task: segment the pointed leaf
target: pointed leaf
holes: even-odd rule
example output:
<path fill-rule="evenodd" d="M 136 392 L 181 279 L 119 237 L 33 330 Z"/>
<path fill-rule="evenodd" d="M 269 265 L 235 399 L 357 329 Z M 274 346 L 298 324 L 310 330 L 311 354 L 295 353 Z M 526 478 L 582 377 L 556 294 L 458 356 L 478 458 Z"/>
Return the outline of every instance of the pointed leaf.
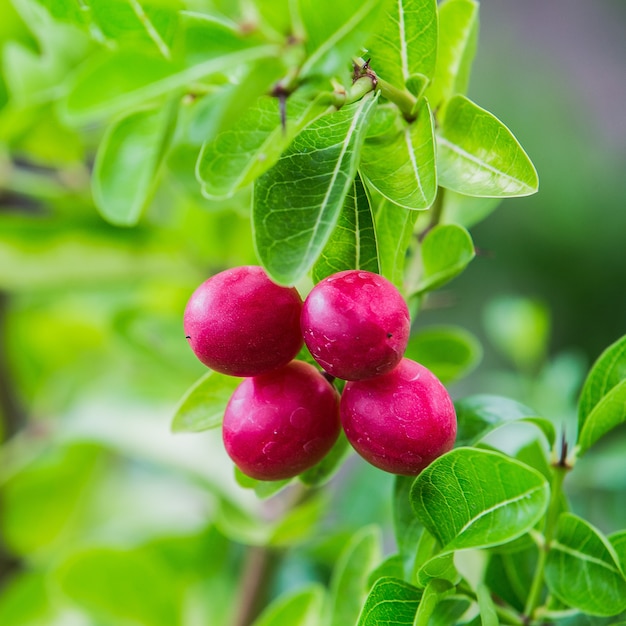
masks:
<path fill-rule="evenodd" d="M 137 111 L 120 120 L 110 127 L 98 149 L 94 166 L 92 185 L 95 203 L 104 218 L 113 224 L 128 226 L 136 224 L 144 210 L 150 202 L 157 183 L 157 174 L 173 129 L 172 111 L 169 107 Z"/>
<path fill-rule="evenodd" d="M 361 100 L 314 121 L 298 135 L 273 168 L 256 181 L 253 202 L 253 223 L 257 253 L 269 274 L 280 284 L 293 284 L 307 273 L 322 251 L 337 221 L 346 196 L 353 182 L 367 122 L 376 100 L 376 96 L 368 94 Z"/>
<path fill-rule="evenodd" d="M 454 224 L 443 225 L 439 224 L 429 231 L 423 240 L 421 245 L 422 269 L 422 275 L 415 289 L 415 293 L 421 293 L 435 289 L 443 285 L 462 272 L 475 256 L 475 249 L 469 232 L 461 226 Z"/>
<path fill-rule="evenodd" d="M 281 127 L 279 105 L 278 99 L 270 96 L 261 96 L 226 133 L 215 135 L 202 146 L 196 169 L 197 176 L 203 185 L 203 193 L 208 197 L 215 198 L 228 197 L 249 184 L 273 166 L 296 135 L 311 121 L 322 114 L 329 107 L 318 99 L 312 102 L 296 96 L 289 98 L 286 105 L 287 121 L 285 130 Z"/>
<path fill-rule="evenodd" d="M 324 593 L 323 588 L 318 585 L 311 585 L 305 588 L 281 596 L 268 606 L 260 616 L 254 621 L 253 626 L 283 626 L 287 624 L 291 626 L 319 626 L 321 609 Z"/>
<path fill-rule="evenodd" d="M 579 454 L 583 453 L 601 437 L 615 427 L 626 420 L 626 344 L 626 335 L 614 343 L 603 352 L 592 367 L 584 383 L 579 401 L 578 414 L 578 438 Z"/>
<path fill-rule="evenodd" d="M 422 594 L 420 590 L 401 580 L 388 577 L 379 579 L 371 590 L 361 612 L 357 626 L 413 626 L 414 620 Z"/>
<path fill-rule="evenodd" d="M 497 197 L 525 196 L 536 192 L 538 188 L 537 174 L 531 161 L 509 129 L 494 116 L 463 96 L 456 95 L 448 103 L 437 139 L 437 168 L 439 185 L 467 195 Z"/>
<path fill-rule="evenodd" d="M 464 94 L 467 88 L 470 71 L 475 52 L 478 35 L 479 4 L 474 0 L 447 0 L 439 5 L 439 35 L 436 66 L 432 82 L 426 94 L 434 108 L 438 108 L 442 101 L 448 100 L 455 94 Z"/>
<path fill-rule="evenodd" d="M 416 120 L 410 124 L 398 116 L 393 131 L 368 139 L 363 148 L 360 169 L 366 181 L 383 196 L 395 204 L 408 209 L 427 209 L 433 204 L 437 189 L 432 116 L 427 101 L 422 99 Z"/>
<path fill-rule="evenodd" d="M 368 34 L 375 27 L 381 4 L 378 0 L 344 0 L 339 3 L 333 0 L 298 0 L 300 15 L 306 32 L 305 48 L 308 56 L 300 70 L 300 76 L 305 77 L 317 74 L 330 79 L 340 73 L 347 77 L 350 59 L 359 53 Z"/>
<path fill-rule="evenodd" d="M 359 176 L 357 175 L 346 196 L 337 224 L 319 258 L 312 269 L 312 278 L 315 283 L 336 272 L 349 269 L 360 269 L 376 273 L 379 272 L 377 249 L 372 214 L 367 194 Z"/>
<path fill-rule="evenodd" d="M 375 213 L 375 227 L 380 267 L 382 275 L 393 283 L 402 291 L 404 286 L 404 272 L 407 254 L 413 235 L 414 226 L 418 216 L 418 212 L 405 209 L 383 199 L 380 203 Z"/>
<path fill-rule="evenodd" d="M 417 361 L 429 369 L 445 384 L 464 377 L 477 366 L 482 357 L 482 347 L 476 337 L 461 327 L 449 326 L 434 326 L 420 329 L 410 337 L 405 356 Z"/>
<path fill-rule="evenodd" d="M 599 531 L 584 520 L 570 513 L 563 513 L 559 519 L 556 536 L 552 544 L 546 560 L 545 578 L 550 591 L 560 600 L 568 605 L 590 614 L 601 616 L 612 616 L 626 610 L 626 580 L 615 551 L 609 542 Z"/>
<path fill-rule="evenodd" d="M 172 432 L 199 432 L 221 426 L 225 409 L 232 394 L 242 379 L 212 371 L 209 371 L 192 386 L 186 393 L 177 408 L 172 423 Z"/>
<path fill-rule="evenodd" d="M 381 558 L 380 534 L 377 528 L 368 526 L 355 533 L 338 558 L 330 583 L 330 620 L 327 626 L 343 626 L 356 623 L 362 606 L 368 593 L 367 584 L 369 573 Z"/>
<path fill-rule="evenodd" d="M 421 74 L 429 78 L 433 76 L 437 52 L 437 0 L 387 0 L 383 3 L 385 9 L 376 23 L 376 30 L 367 46 L 368 54 L 371 58 L 371 66 L 380 77 L 399 88 L 404 88 L 407 82 L 413 75 Z"/>
<path fill-rule="evenodd" d="M 411 501 L 417 516 L 443 547 L 443 552 L 464 549 L 494 546 L 508 542 L 520 536 L 532 528 L 543 515 L 548 505 L 548 483 L 539 472 L 515 460 L 496 452 L 469 448 L 459 448 L 440 457 L 422 472 L 415 481 L 411 491 Z"/>
<path fill-rule="evenodd" d="M 499 396 L 484 394 L 479 394 L 456 401 L 455 406 L 458 424 L 457 437 L 457 445 L 462 446 L 475 444 L 496 429 L 508 423 L 519 421 L 531 423 L 541 429 L 551 447 L 555 444 L 556 434 L 553 424 L 537 415 L 536 411 L 516 401 Z"/>

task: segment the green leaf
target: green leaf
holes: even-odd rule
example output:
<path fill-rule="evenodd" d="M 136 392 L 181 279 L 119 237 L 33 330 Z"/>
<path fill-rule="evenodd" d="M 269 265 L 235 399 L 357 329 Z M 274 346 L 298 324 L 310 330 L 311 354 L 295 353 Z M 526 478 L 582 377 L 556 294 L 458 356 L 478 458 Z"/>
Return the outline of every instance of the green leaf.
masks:
<path fill-rule="evenodd" d="M 457 445 L 461 446 L 472 445 L 484 438 L 487 434 L 508 423 L 521 421 L 530 423 L 541 429 L 551 447 L 555 444 L 556 434 L 553 424 L 549 421 L 538 416 L 534 410 L 516 401 L 499 396 L 484 394 L 479 394 L 456 401 L 455 406 L 458 424 L 457 437 Z"/>
<path fill-rule="evenodd" d="M 417 518 L 411 506 L 409 496 L 414 477 L 396 476 L 394 485 L 393 508 L 393 521 L 394 533 L 399 552 L 403 560 L 405 577 L 408 581 L 413 574 L 418 554 L 417 547 L 424 532 L 424 527 Z"/>
<path fill-rule="evenodd" d="M 126 550 L 107 548 L 91 548 L 75 553 L 63 562 L 58 572 L 58 577 L 62 590 L 76 604 L 91 614 L 101 615 L 112 622 L 131 621 L 149 626 L 176 626 L 181 624 L 181 613 L 182 599 L 179 588 L 170 581 L 171 572 L 150 554 L 137 550 Z"/>
<path fill-rule="evenodd" d="M 338 558 L 330 583 L 330 618 L 327 626 L 343 626 L 356 623 L 362 606 L 367 594 L 367 583 L 370 571 L 381 560 L 381 541 L 378 527 L 367 526 L 355 533 Z"/>
<path fill-rule="evenodd" d="M 415 293 L 422 293 L 438 288 L 462 272 L 475 256 L 474 246 L 469 232 L 461 226 L 453 224 L 441 225 L 436 226 L 427 233 L 421 244 L 422 274 L 415 289 Z"/>
<path fill-rule="evenodd" d="M 437 605 L 431 617 L 429 626 L 448 626 L 458 623 L 471 605 L 471 601 L 468 597 L 460 595 L 452 595 L 445 598 Z"/>
<path fill-rule="evenodd" d="M 532 163 L 516 139 L 506 126 L 490 113 L 479 107 L 464 96 L 456 95 L 448 103 L 437 138 L 437 163 L 438 185 L 471 196 L 505 197 L 530 195 L 538 190 L 537 173 Z"/>
<path fill-rule="evenodd" d="M 447 583 L 456 585 L 460 580 L 460 575 L 457 570 L 454 561 L 454 553 L 449 552 L 442 555 L 435 555 L 424 563 L 418 570 L 414 578 L 416 583 L 421 587 L 425 587 L 435 580 L 446 581 Z"/>
<path fill-rule="evenodd" d="M 456 94 L 464 94 L 467 89 L 471 67 L 475 52 L 478 35 L 479 4 L 474 0 L 446 0 L 439 5 L 439 35 L 436 66 L 432 82 L 426 94 L 434 108 L 438 108 L 442 101 L 446 101 Z"/>
<path fill-rule="evenodd" d="M 172 432 L 199 432 L 221 426 L 224 412 L 232 394 L 242 379 L 212 371 L 209 371 L 204 375 L 187 391 L 176 409 L 172 423 Z"/>
<path fill-rule="evenodd" d="M 300 69 L 300 77 L 306 77 L 318 74 L 327 79 L 343 74 L 343 79 L 347 78 L 351 59 L 360 52 L 367 35 L 376 25 L 381 3 L 377 0 L 345 0 L 339 3 L 332 0 L 298 0 L 300 16 L 306 30 L 305 43 L 307 58 Z"/>
<path fill-rule="evenodd" d="M 357 626 L 413 626 L 415 617 L 422 594 L 420 590 L 401 580 L 390 578 L 381 578 L 373 586 L 362 609 Z"/>
<path fill-rule="evenodd" d="M 352 449 L 342 431 L 334 445 L 321 461 L 311 468 L 300 474 L 298 478 L 301 482 L 310 487 L 320 487 L 331 479 L 340 469 L 343 462 L 348 455 L 352 453 Z"/>
<path fill-rule="evenodd" d="M 405 579 L 404 565 L 402 556 L 399 554 L 393 554 L 384 559 L 380 564 L 371 571 L 368 577 L 367 587 L 370 588 L 381 578 L 385 577 L 389 577 L 401 579 Z"/>
<path fill-rule="evenodd" d="M 532 540 L 524 550 L 512 553 L 504 552 L 490 553 L 484 579 L 491 591 L 520 612 L 524 611 L 526 600 L 530 592 L 537 563 L 537 546 Z"/>
<path fill-rule="evenodd" d="M 307 273 L 322 251 L 336 224 L 346 196 L 353 182 L 368 120 L 377 98 L 369 94 L 361 100 L 314 121 L 298 135 L 273 168 L 256 181 L 253 202 L 253 225 L 258 256 L 272 278 L 280 284 L 293 284 Z"/>
<path fill-rule="evenodd" d="M 70 90 L 64 105 L 64 115 L 74 124 L 84 123 L 117 113 L 125 112 L 148 101 L 217 73 L 228 71 L 236 67 L 263 59 L 276 58 L 280 53 L 275 45 L 257 45 L 254 40 L 244 38 L 238 32 L 222 23 L 201 15 L 187 12 L 181 17 L 182 23 L 174 45 L 175 53 L 171 61 L 143 49 L 121 47 L 114 51 L 106 51 L 92 56 L 71 80 Z"/>
<path fill-rule="evenodd" d="M 626 530 L 622 530 L 611 534 L 608 539 L 614 549 L 617 556 L 623 572 L 626 571 Z"/>
<path fill-rule="evenodd" d="M 414 626 L 428 626 L 431 617 L 437 605 L 454 591 L 454 586 L 448 581 L 434 578 L 427 583 L 414 620 Z"/>
<path fill-rule="evenodd" d="M 560 600 L 566 604 L 592 615 L 605 616 L 612 616 L 626 610 L 626 579 L 619 563 L 618 557 L 610 543 L 599 531 L 584 520 L 570 513 L 564 513 L 560 516 L 555 539 L 552 543 L 546 560 L 545 579 L 550 591 Z"/>
<path fill-rule="evenodd" d="M 312 278 L 315 283 L 336 272 L 349 269 L 361 269 L 375 273 L 379 272 L 377 248 L 372 215 L 368 196 L 359 176 L 357 175 L 346 196 L 337 224 L 319 258 L 312 269 Z"/>
<path fill-rule="evenodd" d="M 469 448 L 458 448 L 437 459 L 416 478 L 411 491 L 411 501 L 418 518 L 437 539 L 445 552 L 463 549 L 489 547 L 509 542 L 531 529 L 543 515 L 547 507 L 549 495 L 548 483 L 539 472 L 515 460 L 496 452 Z"/>
<path fill-rule="evenodd" d="M 405 353 L 406 357 L 417 361 L 429 369 L 445 384 L 461 378 L 470 373 L 479 363 L 482 357 L 482 347 L 476 337 L 461 327 L 451 326 L 433 326 L 420 329 L 411 336 Z"/>
<path fill-rule="evenodd" d="M 328 107 L 321 98 L 311 101 L 300 98 L 296 95 L 288 99 L 286 106 L 287 116 L 286 129 L 281 128 L 278 98 L 261 95 L 255 102 L 227 132 L 217 135 L 203 145 L 197 164 L 196 173 L 203 186 L 203 193 L 210 198 L 227 197 L 251 183 L 275 164 L 283 151 L 303 128 L 314 119 L 322 114 Z"/>
<path fill-rule="evenodd" d="M 38 624 L 53 624 L 53 608 L 48 589 L 48 581 L 45 574 L 32 571 L 24 571 L 11 575 L 10 579 L 3 585 L 2 594 L 0 594 L 0 623 L 13 626 L 34 626 Z"/>
<path fill-rule="evenodd" d="M 380 266 L 382 275 L 403 291 L 404 287 L 404 272 L 408 249 L 412 241 L 414 226 L 418 216 L 418 212 L 407 210 L 383 199 L 375 212 L 375 227 Z"/>
<path fill-rule="evenodd" d="M 391 202 L 407 209 L 428 209 L 434 201 L 437 189 L 432 115 L 427 101 L 422 99 L 416 121 L 409 124 L 397 114 L 393 130 L 367 139 L 363 147 L 360 168 L 361 173 L 370 185 Z"/>
<path fill-rule="evenodd" d="M 436 0 L 387 0 L 383 3 L 384 11 L 376 23 L 376 30 L 367 46 L 368 54 L 371 58 L 371 67 L 383 79 L 399 88 L 404 88 L 410 78 L 417 74 L 421 74 L 428 78 L 432 77 L 435 69 L 438 29 Z"/>
<path fill-rule="evenodd" d="M 325 590 L 320 585 L 310 585 L 302 589 L 282 595 L 272 602 L 254 622 L 252 626 L 282 626 L 286 625 L 293 626 L 319 626 L 321 609 Z"/>
<path fill-rule="evenodd" d="M 550 314 L 545 304 L 539 301 L 527 298 L 506 296 L 496 298 L 487 305 L 484 314 L 484 324 L 487 334 L 494 346 L 520 370 L 536 371 L 544 359 L 547 351 L 550 332 Z"/>
<path fill-rule="evenodd" d="M 173 115 L 170 107 L 137 111 L 118 121 L 110 127 L 98 149 L 94 167 L 92 186 L 95 203 L 104 218 L 116 225 L 130 226 L 136 224 L 145 208 L 150 203 L 158 181 L 157 174 L 172 133 Z"/>
<path fill-rule="evenodd" d="M 626 335 L 614 343 L 603 352 L 592 367 L 584 383 L 578 404 L 578 453 L 582 454 L 605 434 L 626 420 Z"/>
<path fill-rule="evenodd" d="M 463 226 L 468 229 L 480 222 L 493 212 L 502 201 L 500 198 L 489 198 L 469 196 L 447 189 L 443 195 L 443 199 L 442 216 L 440 222 L 444 224 L 455 223 Z"/>

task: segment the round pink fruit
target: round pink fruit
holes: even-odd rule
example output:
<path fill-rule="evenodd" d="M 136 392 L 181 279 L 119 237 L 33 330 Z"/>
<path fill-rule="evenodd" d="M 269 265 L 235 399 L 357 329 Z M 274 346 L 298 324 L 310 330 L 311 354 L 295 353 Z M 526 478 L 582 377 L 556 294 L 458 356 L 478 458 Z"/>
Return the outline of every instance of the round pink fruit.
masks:
<path fill-rule="evenodd" d="M 302 301 L 296 289 L 280 286 L 270 280 L 263 268 L 255 266 L 244 266 L 230 269 L 214 275 L 199 286 L 191 296 L 184 313 L 184 330 L 192 349 L 200 361 L 215 371 L 234 376 L 254 376 L 285 365 L 295 357 L 303 343 L 299 323 L 302 306 Z"/>
<path fill-rule="evenodd" d="M 293 361 L 287 366 L 243 381 L 234 392 L 226 408 L 223 423 L 223 440 L 227 453 L 244 474 L 260 480 L 275 480 L 293 477 L 310 468 L 322 459 L 335 443 L 340 431 L 339 408 L 339 397 L 337 391 L 314 366 L 300 361 Z"/>
<path fill-rule="evenodd" d="M 404 357 L 398 367 L 386 375 L 365 381 L 348 382 L 342 394 L 340 407 L 342 424 L 349 442 L 361 456 L 376 467 L 395 474 L 406 475 L 416 475 L 434 460 L 452 448 L 456 437 L 457 424 L 454 405 L 446 389 L 436 376 L 425 367 Z"/>
<path fill-rule="evenodd" d="M 410 332 L 410 321 L 408 309 L 402 295 L 392 283 L 375 273 L 359 270 L 347 270 L 327 277 L 315 286 L 306 299 L 303 307 L 301 325 L 305 343 L 317 363 L 332 375 L 345 380 L 359 380 L 371 378 L 389 372 L 399 363 L 405 352 Z"/>

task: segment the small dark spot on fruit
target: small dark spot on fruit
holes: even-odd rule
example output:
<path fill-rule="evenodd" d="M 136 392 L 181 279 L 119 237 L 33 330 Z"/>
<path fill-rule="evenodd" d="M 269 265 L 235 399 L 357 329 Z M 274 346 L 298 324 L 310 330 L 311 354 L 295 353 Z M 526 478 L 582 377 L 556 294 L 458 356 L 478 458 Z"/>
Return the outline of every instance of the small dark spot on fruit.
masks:
<path fill-rule="evenodd" d="M 191 339 L 191 336 L 188 335 L 184 337 L 187 339 Z"/>
<path fill-rule="evenodd" d="M 387 338 L 389 339 L 393 337 L 393 333 L 388 332 L 387 334 Z"/>

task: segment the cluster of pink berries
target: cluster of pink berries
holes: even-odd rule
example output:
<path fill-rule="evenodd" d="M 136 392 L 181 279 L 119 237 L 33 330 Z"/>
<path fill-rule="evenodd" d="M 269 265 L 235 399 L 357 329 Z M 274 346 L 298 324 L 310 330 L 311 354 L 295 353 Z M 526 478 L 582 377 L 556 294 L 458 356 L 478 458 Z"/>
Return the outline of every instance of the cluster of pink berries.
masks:
<path fill-rule="evenodd" d="M 364 459 L 387 472 L 414 476 L 440 455 L 452 448 L 456 435 L 456 417 L 453 403 L 441 382 L 426 367 L 404 357 L 410 330 L 409 313 L 404 299 L 394 285 L 377 274 L 360 270 L 342 271 L 324 279 L 315 286 L 303 303 L 297 289 L 275 285 L 260 266 L 244 266 L 221 272 L 201 284 L 191 296 L 184 314 L 185 333 L 196 356 L 213 371 L 244 378 L 228 402 L 223 421 L 223 441 L 228 455 L 244 474 L 264 481 L 294 477 L 317 463 L 330 451 L 342 427 L 349 442 Z M 294 360 L 304 343 L 324 373 L 305 361 Z M 332 382 L 334 377 L 347 381 L 340 397 Z"/>

